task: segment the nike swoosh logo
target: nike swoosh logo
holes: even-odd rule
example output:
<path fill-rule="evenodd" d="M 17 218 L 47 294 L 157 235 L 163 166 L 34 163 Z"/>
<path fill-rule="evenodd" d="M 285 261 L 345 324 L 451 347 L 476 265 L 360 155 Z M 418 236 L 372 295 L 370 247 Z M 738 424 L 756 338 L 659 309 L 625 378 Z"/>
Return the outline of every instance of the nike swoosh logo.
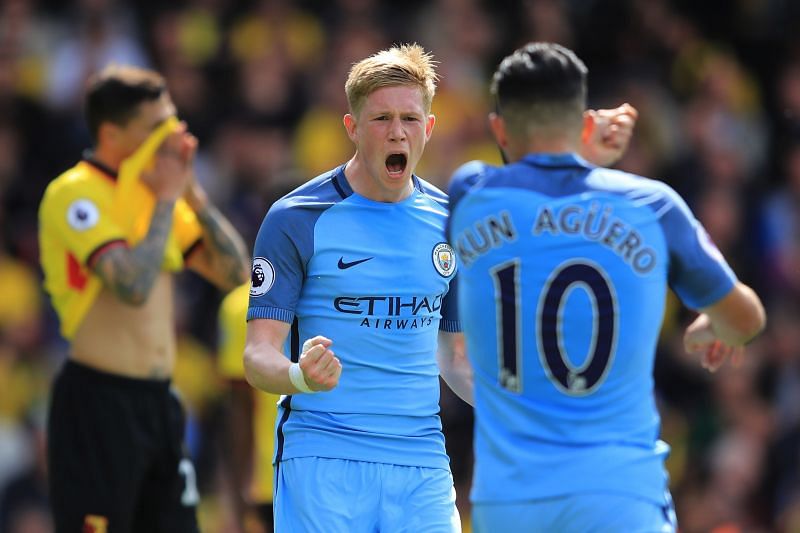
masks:
<path fill-rule="evenodd" d="M 338 262 L 338 268 L 344 270 L 373 259 L 375 257 L 370 257 L 350 262 L 345 262 L 341 256 Z"/>

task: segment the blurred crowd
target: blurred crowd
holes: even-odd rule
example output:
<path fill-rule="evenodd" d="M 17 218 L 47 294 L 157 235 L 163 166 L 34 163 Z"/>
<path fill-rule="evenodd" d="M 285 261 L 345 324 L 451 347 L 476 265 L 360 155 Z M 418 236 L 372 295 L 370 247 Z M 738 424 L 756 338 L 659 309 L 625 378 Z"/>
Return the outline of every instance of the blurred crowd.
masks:
<path fill-rule="evenodd" d="M 91 143 L 82 117 L 82 95 L 86 76 L 112 61 L 151 67 L 163 73 L 180 114 L 200 141 L 197 168 L 201 182 L 251 246 L 264 214 L 273 201 L 306 180 L 346 160 L 353 150 L 340 121 L 347 108 L 343 87 L 350 64 L 394 43 L 417 41 L 437 57 L 441 79 L 433 108 L 438 122 L 418 173 L 444 189 L 454 167 L 471 158 L 500 162 L 487 130 L 488 82 L 498 59 L 528 40 L 555 41 L 574 49 L 590 68 L 590 106 L 612 108 L 627 100 L 641 113 L 632 144 L 618 168 L 665 181 L 682 193 L 743 280 L 758 290 L 768 309 L 768 332 L 749 347 L 744 365 L 709 374 L 682 351 L 681 333 L 692 315 L 671 298 L 656 364 L 656 391 L 662 414 L 663 438 L 673 446 L 668 466 L 682 532 L 800 531 L 800 31 L 800 3 L 784 0 L 445 0 L 392 2 L 375 0 L 186 0 L 173 2 L 105 0 L 2 0 L 0 11 L 0 517 L 0 533 L 44 533 L 52 530 L 47 511 L 44 426 L 50 379 L 67 354 L 51 306 L 42 292 L 37 245 L 37 207 L 47 183 L 78 160 Z M 229 531 L 233 524 L 223 488 L 230 483 L 222 429 L 228 408 L 225 383 L 216 372 L 216 316 L 221 295 L 200 279 L 185 273 L 179 285 L 179 358 L 174 381 L 189 409 L 188 443 L 197 467 L 203 500 L 200 517 L 205 531 Z M 442 415 L 463 517 L 468 517 L 471 453 L 471 410 L 443 388 Z"/>

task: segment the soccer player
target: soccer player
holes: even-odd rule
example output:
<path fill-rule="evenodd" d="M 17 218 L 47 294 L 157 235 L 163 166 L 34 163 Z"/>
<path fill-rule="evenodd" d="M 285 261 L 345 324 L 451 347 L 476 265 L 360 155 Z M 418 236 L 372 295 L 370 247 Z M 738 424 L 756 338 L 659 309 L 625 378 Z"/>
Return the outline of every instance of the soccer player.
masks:
<path fill-rule="evenodd" d="M 353 65 L 345 86 L 349 107 L 343 124 L 357 151 L 350 161 L 308 182 L 274 204 L 265 217 L 255 244 L 244 367 L 248 381 L 259 389 L 284 395 L 279 408 L 276 442 L 275 530 L 330 532 L 395 531 L 453 532 L 461 529 L 439 415 L 439 373 L 460 397 L 471 401 L 468 363 L 456 350 L 441 350 L 437 368 L 437 336 L 441 329 L 445 347 L 459 346 L 460 329 L 452 296 L 455 290 L 456 259 L 444 235 L 448 198 L 413 173 L 436 121 L 430 113 L 436 78 L 432 58 L 418 45 L 404 45 L 380 52 Z M 608 124 L 609 139 L 593 138 L 593 142 L 625 145 L 630 133 L 628 114 L 620 110 Z"/>
<path fill-rule="evenodd" d="M 175 359 L 173 274 L 187 266 L 227 291 L 247 280 L 247 253 L 241 238 L 208 199 L 193 175 L 196 140 L 177 119 L 162 77 L 154 72 L 126 66 L 111 66 L 91 78 L 86 99 L 86 114 L 95 150 L 48 185 L 39 210 L 41 259 L 46 289 L 60 318 L 62 335 L 69 341 L 69 356 L 53 385 L 48 428 L 48 461 L 52 508 L 57 531 L 107 531 L 197 532 L 195 510 L 198 498 L 193 467 L 182 446 L 184 417 L 180 403 L 169 387 Z"/>
<path fill-rule="evenodd" d="M 235 289 L 224 298 L 220 306 L 219 315 L 220 348 L 218 366 L 221 373 L 230 383 L 230 394 L 229 431 L 226 437 L 230 444 L 225 460 L 231 464 L 232 472 L 234 508 L 242 531 L 250 531 L 248 523 L 253 520 L 260 522 L 266 532 L 273 532 L 273 480 L 274 430 L 276 419 L 278 396 L 253 389 L 244 378 L 243 355 L 246 335 L 246 320 L 250 283 Z"/>
<path fill-rule="evenodd" d="M 476 532 L 517 531 L 675 531 L 675 522 L 663 462 L 669 447 L 658 439 L 659 419 L 653 395 L 653 361 L 668 286 L 700 316 L 686 330 L 685 348 L 702 356 L 703 365 L 714 370 L 762 330 L 766 319 L 758 296 L 738 280 L 682 199 L 667 184 L 595 166 L 578 156 L 582 133 L 594 126 L 585 115 L 587 68 L 573 52 L 556 44 L 531 43 L 503 59 L 491 83 L 498 111 L 490 116 L 491 129 L 509 164 L 498 168 L 474 161 L 457 170 L 450 185 L 451 214 L 448 232 L 459 259 L 459 310 L 474 376 L 476 419 L 473 524 Z"/>

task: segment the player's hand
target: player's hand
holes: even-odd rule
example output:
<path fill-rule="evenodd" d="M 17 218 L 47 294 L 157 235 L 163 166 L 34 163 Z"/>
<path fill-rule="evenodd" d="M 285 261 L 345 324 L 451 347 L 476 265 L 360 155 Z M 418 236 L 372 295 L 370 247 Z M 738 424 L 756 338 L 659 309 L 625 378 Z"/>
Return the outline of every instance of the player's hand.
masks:
<path fill-rule="evenodd" d="M 631 104 L 626 103 L 614 109 L 587 110 L 584 115 L 586 119 L 584 125 L 580 155 L 589 162 L 599 166 L 610 166 L 619 160 L 627 150 L 638 116 L 638 112 Z"/>
<path fill-rule="evenodd" d="M 736 368 L 741 364 L 744 353 L 744 346 L 731 346 L 719 340 L 711 327 L 711 322 L 707 314 L 701 314 L 687 328 L 684 335 L 684 347 L 689 354 L 701 356 L 701 366 L 713 373 L 722 366 L 729 357 Z"/>
<path fill-rule="evenodd" d="M 201 211 L 207 207 L 209 202 L 208 194 L 206 192 L 197 180 L 196 175 L 193 170 L 190 173 L 188 183 L 184 194 L 184 198 L 192 209 L 197 213 Z M 195 153 L 198 144 L 197 139 L 193 136 L 191 136 L 195 147 Z"/>
<path fill-rule="evenodd" d="M 308 387 L 315 391 L 328 391 L 337 386 L 342 370 L 341 363 L 332 350 L 329 349 L 332 344 L 331 340 L 322 336 L 316 336 L 304 342 L 299 363 Z"/>
<path fill-rule="evenodd" d="M 183 195 L 193 178 L 193 165 L 197 144 L 196 138 L 187 131 L 185 123 L 181 123 L 179 129 L 166 137 L 156 153 L 152 169 L 143 172 L 141 179 L 153 192 L 158 199 L 165 200 L 176 200 Z"/>

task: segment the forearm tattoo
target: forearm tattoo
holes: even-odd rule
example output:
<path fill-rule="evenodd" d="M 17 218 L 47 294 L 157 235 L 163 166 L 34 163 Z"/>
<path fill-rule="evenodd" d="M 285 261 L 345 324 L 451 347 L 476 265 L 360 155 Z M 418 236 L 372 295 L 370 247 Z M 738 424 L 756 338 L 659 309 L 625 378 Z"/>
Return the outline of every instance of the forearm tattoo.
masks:
<path fill-rule="evenodd" d="M 248 267 L 248 258 L 244 243 L 239 235 L 226 218 L 213 205 L 209 205 L 196 213 L 203 229 L 203 244 L 209 260 L 215 271 L 225 279 L 233 286 L 240 285 L 246 281 L 246 274 Z"/>
<path fill-rule="evenodd" d="M 148 232 L 144 239 L 130 250 L 123 248 L 112 249 L 101 255 L 95 266 L 95 271 L 109 289 L 123 301 L 133 304 L 141 304 L 145 302 L 162 267 L 165 247 L 172 225 L 174 202 L 158 201 L 155 206 Z"/>

